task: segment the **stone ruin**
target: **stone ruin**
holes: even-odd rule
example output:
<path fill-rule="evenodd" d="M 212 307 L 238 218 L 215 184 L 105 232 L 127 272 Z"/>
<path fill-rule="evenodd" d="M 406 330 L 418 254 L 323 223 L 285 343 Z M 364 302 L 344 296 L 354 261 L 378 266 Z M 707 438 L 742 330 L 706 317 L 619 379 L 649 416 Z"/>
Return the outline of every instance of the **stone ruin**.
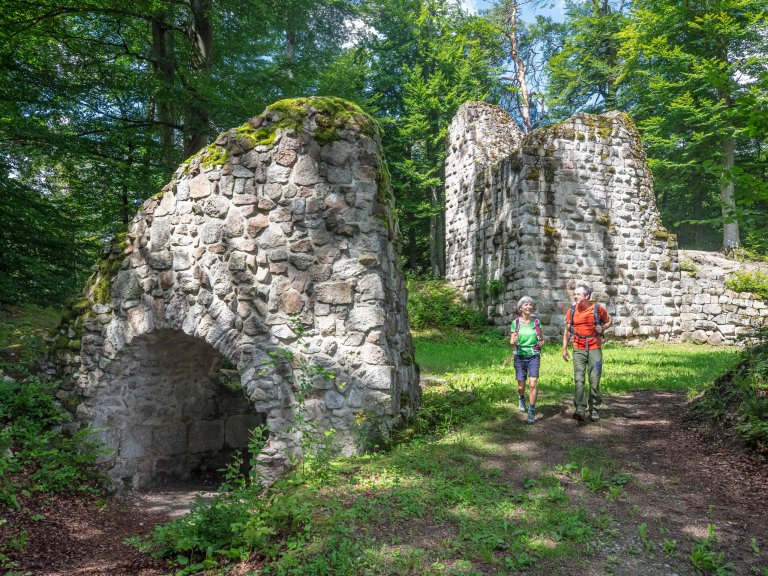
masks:
<path fill-rule="evenodd" d="M 603 304 L 615 320 L 607 335 L 614 338 L 687 338 L 697 342 L 735 343 L 739 337 L 768 322 L 768 306 L 757 298 L 725 288 L 723 274 L 681 274 L 676 237 L 663 227 L 655 202 L 652 177 L 637 129 L 627 114 L 612 112 L 601 115 L 578 114 L 565 121 L 522 135 L 506 112 L 495 106 L 477 101 L 462 105 L 448 131 L 446 166 L 446 277 L 496 325 L 507 327 L 516 315 L 516 301 L 523 295 L 531 295 L 536 301 L 543 330 L 550 341 L 560 338 L 573 287 L 584 281 L 594 288 L 593 298 Z"/>
<path fill-rule="evenodd" d="M 91 424 L 111 452 L 102 461 L 117 489 L 144 487 L 170 477 L 186 478 L 194 471 L 214 470 L 226 464 L 234 451 L 246 448 L 251 434 L 263 424 L 269 434 L 258 461 L 276 475 L 297 451 L 302 434 L 335 429 L 335 444 L 344 455 L 359 451 L 371 437 L 384 434 L 419 406 L 420 392 L 406 309 L 406 291 L 397 255 L 398 231 L 377 125 L 357 107 L 337 99 L 313 98 L 278 102 L 241 127 L 221 134 L 213 144 L 182 165 L 161 193 L 143 204 L 124 235 L 118 238 L 96 268 L 83 299 L 66 318 L 62 333 L 69 384 L 59 394 L 75 416 L 72 427 Z"/>

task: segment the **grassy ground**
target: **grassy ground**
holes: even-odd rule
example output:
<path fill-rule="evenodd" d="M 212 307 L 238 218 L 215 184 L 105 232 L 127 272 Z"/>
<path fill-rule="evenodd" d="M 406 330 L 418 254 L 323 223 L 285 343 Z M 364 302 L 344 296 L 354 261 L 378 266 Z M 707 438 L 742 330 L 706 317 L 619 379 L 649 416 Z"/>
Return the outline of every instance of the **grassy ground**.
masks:
<path fill-rule="evenodd" d="M 641 346 L 627 346 L 609 341 L 605 343 L 603 351 L 604 371 L 600 389 L 607 394 L 651 389 L 656 390 L 687 390 L 697 392 L 729 368 L 735 361 L 737 354 L 733 348 L 718 348 L 689 344 L 649 342 Z M 414 338 L 417 361 L 426 375 L 438 375 L 459 386 L 509 390 L 516 386 L 514 369 L 511 363 L 505 368 L 501 368 L 501 363 L 511 352 L 505 338 L 484 335 L 471 341 L 459 335 L 446 338 L 435 333 L 423 332 Z M 540 386 L 540 398 L 545 402 L 555 395 L 571 392 L 573 379 L 572 364 L 564 362 L 561 357 L 561 343 L 547 343 L 542 356 Z"/>

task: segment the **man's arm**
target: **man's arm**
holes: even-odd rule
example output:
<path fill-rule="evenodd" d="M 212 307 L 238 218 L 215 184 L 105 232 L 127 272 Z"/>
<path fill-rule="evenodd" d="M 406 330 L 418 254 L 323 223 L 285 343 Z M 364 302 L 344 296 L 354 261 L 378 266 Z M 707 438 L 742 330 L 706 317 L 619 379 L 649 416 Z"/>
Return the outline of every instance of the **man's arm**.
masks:
<path fill-rule="evenodd" d="M 607 312 L 603 306 L 601 308 L 599 315 L 600 324 L 601 328 L 599 332 L 600 334 L 604 334 L 605 330 L 607 330 L 612 324 L 612 317 L 608 316 Z"/>

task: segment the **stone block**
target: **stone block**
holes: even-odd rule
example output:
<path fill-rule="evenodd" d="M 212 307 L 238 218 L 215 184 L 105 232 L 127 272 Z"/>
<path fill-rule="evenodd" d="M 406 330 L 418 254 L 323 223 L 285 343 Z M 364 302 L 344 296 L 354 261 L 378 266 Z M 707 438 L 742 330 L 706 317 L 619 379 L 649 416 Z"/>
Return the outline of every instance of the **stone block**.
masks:
<path fill-rule="evenodd" d="M 237 415 L 232 416 L 226 420 L 225 440 L 225 444 L 232 448 L 247 448 L 250 437 L 251 431 L 264 422 L 264 415 L 253 413 L 255 414 Z"/>
<path fill-rule="evenodd" d="M 367 388 L 374 390 L 389 390 L 393 388 L 394 382 L 394 368 L 391 366 L 373 366 L 366 368 L 364 378 L 363 378 Z"/>
<path fill-rule="evenodd" d="M 167 455 L 176 455 L 184 453 L 187 449 L 187 430 L 185 425 L 181 424 L 170 424 L 166 425 L 153 427 L 152 434 L 152 444 L 155 451 L 160 454 Z"/>
<path fill-rule="evenodd" d="M 334 305 L 349 304 L 353 303 L 354 286 L 354 282 L 344 281 L 342 282 L 325 282 L 317 285 L 315 291 L 315 297 L 318 302 Z"/>
<path fill-rule="evenodd" d="M 224 445 L 224 423 L 220 420 L 208 420 L 204 421 L 197 421 L 190 424 L 188 434 L 188 442 L 189 452 L 194 453 L 207 452 L 221 450 Z"/>
<path fill-rule="evenodd" d="M 383 310 L 379 307 L 375 306 L 359 305 L 351 310 L 347 321 L 349 330 L 365 332 L 373 328 L 383 326 L 385 318 Z"/>

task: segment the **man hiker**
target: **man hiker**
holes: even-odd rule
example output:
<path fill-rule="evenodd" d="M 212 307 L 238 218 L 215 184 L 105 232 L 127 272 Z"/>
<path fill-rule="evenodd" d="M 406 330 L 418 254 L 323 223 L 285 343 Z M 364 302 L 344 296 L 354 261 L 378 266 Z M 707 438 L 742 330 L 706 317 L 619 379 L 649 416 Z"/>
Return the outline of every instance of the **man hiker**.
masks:
<path fill-rule="evenodd" d="M 574 400 L 575 409 L 573 418 L 581 422 L 587 418 L 587 408 L 590 420 L 594 422 L 599 419 L 599 408 L 602 401 L 599 387 L 602 369 L 602 354 L 601 347 L 604 331 L 611 326 L 612 321 L 604 307 L 590 301 L 592 289 L 585 285 L 578 285 L 573 294 L 573 304 L 565 318 L 565 327 L 563 335 L 562 356 L 564 361 L 569 361 L 568 342 L 573 336 L 573 360 L 575 389 Z M 589 381 L 589 395 L 585 390 L 585 372 Z"/>

